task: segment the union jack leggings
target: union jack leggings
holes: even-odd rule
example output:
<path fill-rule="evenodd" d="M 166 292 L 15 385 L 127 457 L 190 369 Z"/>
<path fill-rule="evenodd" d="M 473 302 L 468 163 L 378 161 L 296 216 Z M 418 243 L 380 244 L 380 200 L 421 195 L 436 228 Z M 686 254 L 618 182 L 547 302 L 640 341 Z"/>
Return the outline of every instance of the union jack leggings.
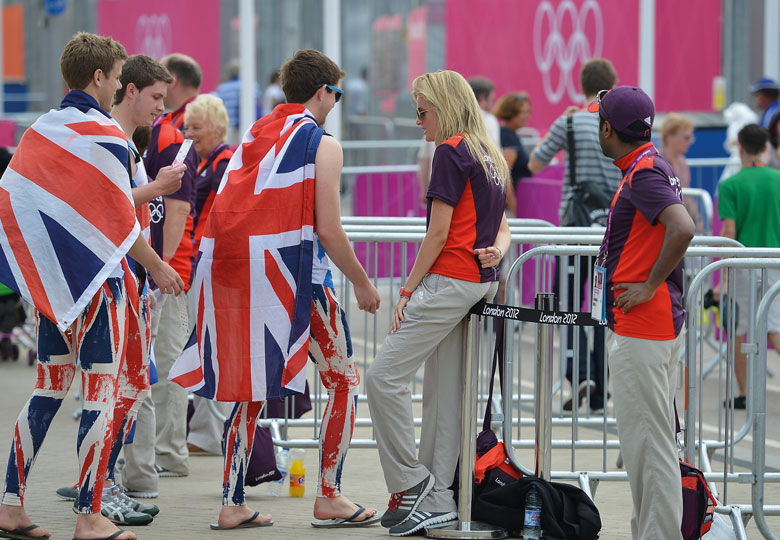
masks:
<path fill-rule="evenodd" d="M 115 484 L 114 471 L 116 462 L 140 407 L 151 391 L 149 373 L 151 330 L 151 314 L 148 295 L 142 295 L 140 299 L 140 306 L 139 313 L 134 313 L 134 309 L 130 309 L 128 315 L 128 332 L 126 340 L 126 353 L 119 372 L 117 383 L 117 398 L 113 416 L 113 434 L 114 438 L 105 477 Z"/>
<path fill-rule="evenodd" d="M 113 410 L 117 393 L 116 386 L 117 376 L 125 350 L 128 319 L 126 289 L 122 279 L 109 278 L 68 330 L 61 332 L 56 325 L 43 316 L 36 315 L 38 354 L 37 382 L 33 393 L 18 416 L 8 463 L 3 504 L 18 506 L 23 505 L 27 479 L 50 425 L 70 387 L 78 364 L 82 374 L 82 411 L 77 440 L 77 451 L 79 462 L 79 482 L 78 513 L 96 513 L 100 511 L 102 490 L 111 448 Z"/>
<path fill-rule="evenodd" d="M 309 346 L 309 354 L 319 372 L 321 380 L 328 393 L 328 402 L 324 412 L 319 437 L 319 469 L 317 493 L 319 497 L 333 498 L 341 495 L 341 474 L 353 432 L 357 402 L 357 390 L 360 380 L 356 364 L 350 360 L 352 353 L 351 339 L 345 313 L 336 299 L 335 291 L 330 287 L 314 284 L 312 292 L 311 326 Z M 225 437 L 226 445 L 223 487 L 223 505 L 239 506 L 245 504 L 244 489 L 244 479 L 254 437 L 255 429 L 262 402 L 242 402 L 236 404 L 227 424 Z"/>

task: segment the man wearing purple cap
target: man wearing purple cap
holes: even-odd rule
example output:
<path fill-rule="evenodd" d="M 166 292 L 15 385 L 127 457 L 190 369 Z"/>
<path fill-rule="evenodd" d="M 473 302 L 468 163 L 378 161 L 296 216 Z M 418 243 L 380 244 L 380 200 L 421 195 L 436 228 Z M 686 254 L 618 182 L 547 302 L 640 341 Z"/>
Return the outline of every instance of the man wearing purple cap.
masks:
<path fill-rule="evenodd" d="M 598 100 L 589 107 L 590 112 L 599 112 L 599 141 L 603 151 L 622 170 L 623 178 L 610 208 L 605 234 L 594 272 L 606 285 L 602 289 L 594 286 L 592 316 L 607 323 L 609 360 L 621 452 L 625 463 L 634 505 L 631 527 L 633 540 L 681 540 L 682 500 L 675 433 L 675 415 L 673 403 L 677 383 L 678 363 L 683 344 L 681 332 L 685 317 L 682 303 L 683 273 L 682 259 L 695 231 L 695 226 L 683 204 L 680 182 L 672 168 L 658 153 L 650 139 L 655 110 L 652 100 L 638 87 L 621 86 L 598 94 Z"/>
<path fill-rule="evenodd" d="M 780 87 L 776 81 L 770 78 L 763 77 L 752 84 L 750 88 L 752 94 L 754 95 L 755 101 L 762 113 L 760 123 L 761 127 L 768 129 L 772 119 L 780 110 Z"/>

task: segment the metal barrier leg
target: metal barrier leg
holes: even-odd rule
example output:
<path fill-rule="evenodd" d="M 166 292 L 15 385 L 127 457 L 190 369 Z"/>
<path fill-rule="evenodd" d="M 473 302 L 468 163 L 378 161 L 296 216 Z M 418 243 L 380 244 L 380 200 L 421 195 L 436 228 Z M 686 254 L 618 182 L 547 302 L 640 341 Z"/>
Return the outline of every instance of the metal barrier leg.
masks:
<path fill-rule="evenodd" d="M 551 480 L 552 421 L 552 395 L 553 345 L 553 326 L 546 324 L 538 324 L 536 379 L 535 392 L 535 436 L 536 442 L 535 475 L 540 478 L 547 481 Z M 536 297 L 536 310 L 549 311 L 554 309 L 554 294 L 548 293 L 539 293 Z"/>
<path fill-rule="evenodd" d="M 464 369 L 462 411 L 462 434 L 459 470 L 460 470 L 458 516 L 458 523 L 442 528 L 434 528 L 426 529 L 426 536 L 430 538 L 468 539 L 480 538 L 501 539 L 507 537 L 507 531 L 492 525 L 471 521 L 472 493 L 476 452 L 476 440 L 474 428 L 477 411 L 476 385 L 478 380 L 479 361 L 473 352 L 479 350 L 479 317 L 472 315 L 468 317 L 466 333 L 464 337 Z"/>

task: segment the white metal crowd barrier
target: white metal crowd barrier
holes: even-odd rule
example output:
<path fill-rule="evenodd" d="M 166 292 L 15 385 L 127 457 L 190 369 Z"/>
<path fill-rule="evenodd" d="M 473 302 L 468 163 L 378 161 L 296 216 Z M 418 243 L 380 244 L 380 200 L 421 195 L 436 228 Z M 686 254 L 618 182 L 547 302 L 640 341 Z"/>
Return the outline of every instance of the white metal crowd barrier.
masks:
<path fill-rule="evenodd" d="M 352 303 L 350 286 L 343 278 L 337 288 L 351 327 L 356 358 L 363 372 L 377 352 L 389 325 L 390 313 L 424 234 L 418 218 L 401 219 L 404 225 L 391 225 L 389 218 L 377 218 L 363 223 L 346 221 L 349 237 L 357 246 L 365 246 L 365 259 L 372 267 L 371 278 L 383 296 L 383 315 L 373 316 L 357 311 Z M 575 399 L 573 417 L 565 417 L 559 405 L 551 421 L 556 434 L 551 446 L 558 451 L 565 449 L 570 452 L 570 466 L 566 470 L 554 472 L 555 478 L 578 481 L 588 493 L 594 494 L 599 481 L 626 480 L 625 473 L 608 465 L 610 453 L 618 452 L 615 420 L 608 407 L 600 415 L 579 409 Z M 522 282 L 522 263 L 530 260 L 536 270 L 534 291 L 552 291 L 552 258 L 570 256 L 591 257 L 595 255 L 601 242 L 600 230 L 590 228 L 526 227 L 513 224 L 513 249 L 522 255 L 514 264 L 508 278 L 507 303 L 518 306 L 518 292 Z M 504 437 L 510 441 L 512 449 L 531 450 L 534 440 L 520 433 L 535 426 L 535 419 L 528 414 L 528 404 L 534 400 L 529 390 L 534 382 L 518 370 L 518 375 L 506 376 L 505 403 L 494 397 L 494 425 L 503 420 Z M 274 429 L 275 443 L 287 446 L 315 447 L 322 409 L 326 398 L 315 375 L 312 385 L 314 418 L 271 420 L 263 421 Z M 685 257 L 698 275 L 713 257 L 778 257 L 778 250 L 742 249 L 738 242 L 722 237 L 697 236 Z M 530 356 L 529 337 L 518 324 L 507 336 L 507 357 L 519 365 Z M 709 472 L 707 478 L 733 484 L 747 483 L 750 473 L 730 471 L 725 474 Z M 391 246 L 384 264 L 392 270 L 380 276 L 377 253 L 380 246 Z M 480 370 L 478 399 L 484 402 L 488 380 L 485 375 L 488 365 Z M 594 468 L 593 460 L 578 457 L 577 452 L 601 452 L 600 466 Z M 293 427 L 312 428 L 311 437 L 300 438 L 300 430 L 293 439 L 286 430 Z M 490 338 L 482 340 L 481 360 L 489 359 L 492 345 Z M 375 447 L 375 440 L 354 438 L 354 447 Z M 356 423 L 356 427 L 371 427 L 365 408 Z M 727 447 L 713 447 L 715 441 L 704 441 L 704 447 L 710 453 Z M 722 385 L 734 382 L 726 379 L 724 366 L 722 373 L 713 384 Z M 492 320 L 484 323 L 483 336 L 492 336 Z M 697 347 L 702 348 L 703 334 L 700 327 L 695 333 Z M 412 391 L 416 399 L 420 400 L 419 381 L 414 381 Z M 578 345 L 591 348 L 593 336 L 590 332 L 587 342 Z M 771 483 L 779 480 L 769 474 L 761 476 Z M 699 316 L 704 311 L 699 303 L 697 309 L 689 312 Z M 557 387 L 562 405 L 564 395 L 561 383 Z M 580 294 L 563 286 L 562 294 Z M 393 245 L 401 247 L 400 255 L 395 253 Z M 393 232 L 381 231 L 382 227 L 391 227 Z M 571 435 L 561 436 L 562 430 L 570 431 Z M 561 372 L 565 363 L 561 355 Z M 559 332 L 563 343 L 565 332 Z"/>
<path fill-rule="evenodd" d="M 780 249 L 766 249 L 691 247 L 686 254 L 687 259 L 699 258 L 732 257 L 711 264 L 696 275 L 687 298 L 688 322 L 686 351 L 688 371 L 686 390 L 687 401 L 678 396 L 678 405 L 688 402 L 685 412 L 686 453 L 698 451 L 703 458 L 700 464 L 714 488 L 720 483 L 723 496 L 717 511 L 730 516 L 738 538 L 746 538 L 743 525 L 758 506 L 765 515 L 779 515 L 779 507 L 763 504 L 763 482 L 780 482 L 780 474 L 772 472 L 767 473 L 762 461 L 756 458 L 744 465 L 748 472 L 737 472 L 733 463 L 734 446 L 745 437 L 745 432 L 753 425 L 753 443 L 754 455 L 763 450 L 766 433 L 761 431 L 760 421 L 765 413 L 758 401 L 766 388 L 763 366 L 753 367 L 753 362 L 748 363 L 753 383 L 748 389 L 749 402 L 748 419 L 739 434 L 708 440 L 701 432 L 701 426 L 715 421 L 704 413 L 722 418 L 721 394 L 717 394 L 715 410 L 699 408 L 699 414 L 689 405 L 696 395 L 694 388 L 702 388 L 699 397 L 712 389 L 702 387 L 703 381 L 690 368 L 702 346 L 697 340 L 698 330 L 690 326 L 699 321 L 702 310 L 701 294 L 695 294 L 706 283 L 711 285 L 713 272 L 720 268 L 743 266 L 758 268 L 775 268 L 780 266 Z M 610 416 L 604 415 L 594 419 L 585 414 L 579 419 L 577 414 L 570 421 L 553 414 L 553 426 L 559 426 L 551 445 L 556 450 L 569 449 L 571 453 L 571 470 L 552 472 L 553 478 L 579 481 L 584 490 L 593 493 L 600 481 L 626 480 L 625 474 L 607 466 L 607 450 L 616 448 L 617 443 Z M 521 353 L 513 350 L 512 331 L 507 331 L 507 363 L 505 369 L 505 396 L 512 396 L 512 400 L 504 403 L 504 439 L 507 443 L 507 451 L 515 464 L 522 467 L 522 461 L 516 457 L 516 449 L 530 448 L 534 441 L 521 435 L 520 428 L 527 423 L 516 420 L 529 408 L 522 403 L 530 400 L 512 387 L 524 380 L 522 373 L 515 377 L 513 362 L 522 363 Z M 521 273 L 523 263 L 534 258 L 547 258 L 540 266 L 550 268 L 553 257 L 594 257 L 598 248 L 587 246 L 545 246 L 531 249 L 515 261 L 509 274 L 507 294 L 508 304 L 517 299 L 512 287 L 516 280 L 512 279 L 512 273 Z M 602 470 L 586 470 L 577 465 L 577 449 L 588 450 L 600 449 L 602 453 Z M 729 505 L 728 487 L 753 483 L 752 504 Z M 760 351 L 766 355 L 766 327 L 756 333 L 754 318 L 751 314 L 748 323 L 748 342 L 757 356 Z M 723 471 L 712 472 L 710 456 L 717 449 L 724 451 Z M 599 424 L 603 425 L 600 440 L 580 438 L 579 428 L 592 429 Z M 550 291 L 551 276 L 540 281 L 546 282 L 539 291 Z M 561 426 L 568 426 L 571 431 L 570 438 L 561 437 Z M 728 410 L 732 417 L 731 432 L 734 433 L 733 410 Z M 737 285 L 732 278 L 728 289 L 732 289 Z M 751 422 L 750 418 L 759 418 L 759 423 Z M 749 307 L 747 316 L 756 311 Z M 733 384 L 733 380 L 726 378 L 727 384 Z M 733 348 L 733 339 L 728 345 Z"/>

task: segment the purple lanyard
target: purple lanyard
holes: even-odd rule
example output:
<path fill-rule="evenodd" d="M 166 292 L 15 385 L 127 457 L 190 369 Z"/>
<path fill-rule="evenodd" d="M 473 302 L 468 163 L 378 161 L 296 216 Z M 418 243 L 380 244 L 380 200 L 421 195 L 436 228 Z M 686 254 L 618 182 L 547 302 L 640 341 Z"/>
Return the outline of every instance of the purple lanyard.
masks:
<path fill-rule="evenodd" d="M 611 230 L 611 226 L 614 209 L 616 205 L 626 180 L 630 177 L 638 163 L 648 156 L 657 154 L 658 152 L 654 146 L 650 146 L 636 157 L 625 173 L 608 212 L 608 216 L 604 239 L 604 255 L 602 261 L 604 267 L 606 267 L 606 263 L 608 252 L 609 237 Z"/>

